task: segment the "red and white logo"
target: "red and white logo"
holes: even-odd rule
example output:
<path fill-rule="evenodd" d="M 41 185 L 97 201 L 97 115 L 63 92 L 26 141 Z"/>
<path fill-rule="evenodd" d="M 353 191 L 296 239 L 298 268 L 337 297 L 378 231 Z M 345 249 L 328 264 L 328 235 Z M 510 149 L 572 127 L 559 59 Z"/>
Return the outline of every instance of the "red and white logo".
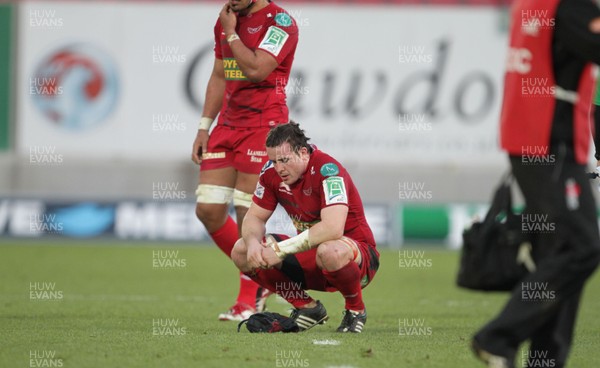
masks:
<path fill-rule="evenodd" d="M 55 50 L 43 58 L 31 76 L 30 91 L 34 104 L 49 121 L 62 128 L 75 131 L 86 129 L 96 125 L 106 119 L 115 108 L 118 97 L 118 77 L 116 65 L 108 54 L 94 46 L 89 44 L 73 44 Z"/>
<path fill-rule="evenodd" d="M 579 198 L 581 193 L 581 189 L 579 185 L 573 178 L 568 178 L 565 183 L 565 191 L 566 205 L 569 210 L 573 211 L 579 209 Z"/>

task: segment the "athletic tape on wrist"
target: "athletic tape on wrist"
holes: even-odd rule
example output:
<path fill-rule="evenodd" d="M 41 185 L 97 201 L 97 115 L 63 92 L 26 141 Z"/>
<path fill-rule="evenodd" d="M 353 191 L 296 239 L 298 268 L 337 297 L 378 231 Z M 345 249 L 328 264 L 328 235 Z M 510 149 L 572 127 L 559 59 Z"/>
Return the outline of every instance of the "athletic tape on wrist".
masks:
<path fill-rule="evenodd" d="M 277 256 L 282 259 L 289 254 L 294 254 L 302 252 L 311 249 L 309 238 L 309 228 L 301 233 L 293 237 L 280 242 L 271 242 L 270 246 L 271 246 Z"/>
<path fill-rule="evenodd" d="M 209 130 L 214 120 L 213 118 L 206 117 L 202 117 L 200 120 L 198 127 L 198 130 Z"/>
<path fill-rule="evenodd" d="M 227 41 L 230 45 L 233 41 L 237 40 L 240 40 L 240 37 L 235 33 L 231 34 L 231 35 L 227 37 Z"/>

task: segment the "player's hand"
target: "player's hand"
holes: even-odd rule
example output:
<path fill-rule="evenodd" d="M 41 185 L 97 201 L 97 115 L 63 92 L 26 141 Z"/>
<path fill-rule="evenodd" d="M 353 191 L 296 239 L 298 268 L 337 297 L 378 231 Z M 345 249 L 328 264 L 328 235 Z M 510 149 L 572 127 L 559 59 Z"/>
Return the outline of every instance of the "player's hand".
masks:
<path fill-rule="evenodd" d="M 202 153 L 206 153 L 209 136 L 208 131 L 209 130 L 199 129 L 193 145 L 192 157 L 192 161 L 197 164 L 200 164 L 202 160 Z"/>
<path fill-rule="evenodd" d="M 230 9 L 229 4 L 225 4 L 219 14 L 220 23 L 226 35 L 231 35 L 229 34 L 235 33 L 235 29 L 237 22 L 237 18 L 234 12 Z"/>
<path fill-rule="evenodd" d="M 272 267 L 280 263 L 281 259 L 277 256 L 273 249 L 273 244 L 277 244 L 277 240 L 270 234 L 266 234 L 261 244 L 263 248 L 262 253 L 263 260 L 267 262 L 268 267 Z"/>
<path fill-rule="evenodd" d="M 263 247 L 262 250 L 262 256 L 263 260 L 267 263 L 267 267 L 269 268 L 273 267 L 278 264 L 282 261 L 276 254 L 273 249 L 269 246 L 270 247 Z"/>
<path fill-rule="evenodd" d="M 260 268 L 267 268 L 267 262 L 263 259 L 262 254 L 263 246 L 258 242 L 254 242 L 250 244 L 249 243 L 247 253 L 247 258 L 248 266 L 253 270 Z"/>

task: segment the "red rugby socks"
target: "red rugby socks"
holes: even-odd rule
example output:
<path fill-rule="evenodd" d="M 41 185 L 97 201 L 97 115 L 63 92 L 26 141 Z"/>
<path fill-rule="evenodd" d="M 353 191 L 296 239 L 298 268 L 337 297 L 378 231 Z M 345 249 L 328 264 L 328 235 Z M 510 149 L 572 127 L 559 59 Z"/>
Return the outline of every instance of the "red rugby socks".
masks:
<path fill-rule="evenodd" d="M 274 268 L 269 269 L 263 269 L 257 270 L 255 274 L 250 276 L 255 281 L 264 287 L 279 295 L 291 304 L 296 308 L 299 308 L 313 301 L 314 301 L 305 291 L 301 289 L 299 283 L 292 281 L 289 277 L 279 270 Z"/>
<path fill-rule="evenodd" d="M 323 273 L 328 282 L 341 292 L 345 299 L 345 308 L 354 311 L 363 311 L 365 308 L 362 298 L 362 291 L 360 281 L 360 270 L 356 262 L 352 261 L 347 264 L 347 265 L 336 271 L 331 272 L 323 270 Z"/>
<path fill-rule="evenodd" d="M 238 226 L 231 216 L 228 217 L 224 225 L 218 230 L 210 234 L 211 237 L 218 247 L 230 258 L 232 250 L 239 237 Z M 236 299 L 237 303 L 244 303 L 254 308 L 256 305 L 258 289 L 261 287 L 258 284 L 240 272 L 240 287 L 238 295 Z"/>
<path fill-rule="evenodd" d="M 238 227 L 236 223 L 231 216 L 228 216 L 226 222 L 221 228 L 214 232 L 210 234 L 211 237 L 218 247 L 230 258 L 232 250 L 236 242 L 239 238 Z"/>
<path fill-rule="evenodd" d="M 237 298 L 237 303 L 244 303 L 256 309 L 256 303 L 259 296 L 258 291 L 261 286 L 240 271 L 240 287 L 239 292 Z"/>

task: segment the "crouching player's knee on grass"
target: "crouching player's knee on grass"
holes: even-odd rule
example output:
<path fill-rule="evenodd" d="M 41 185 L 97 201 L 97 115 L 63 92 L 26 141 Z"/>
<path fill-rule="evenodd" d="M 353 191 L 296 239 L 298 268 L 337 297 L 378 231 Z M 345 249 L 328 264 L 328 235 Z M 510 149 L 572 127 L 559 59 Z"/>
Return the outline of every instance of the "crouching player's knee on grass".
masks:
<path fill-rule="evenodd" d="M 367 317 L 361 291 L 373 278 L 379 266 L 378 255 L 372 233 L 366 221 L 360 196 L 348 173 L 337 161 L 308 143 L 308 138 L 295 122 L 272 129 L 267 138 L 266 144 L 269 161 L 262 170 L 251 205 L 242 225 L 242 238 L 236 243 L 232 253 L 232 259 L 238 268 L 262 286 L 276 293 L 295 307 L 291 315 L 302 331 L 323 323 L 328 319 L 327 311 L 321 303 L 312 299 L 304 290 L 339 291 L 345 299 L 344 317 L 337 331 L 358 333 L 362 331 Z M 275 234 L 265 234 L 266 223 L 279 203 L 285 209 L 296 227 L 297 235 L 292 237 Z"/>
<path fill-rule="evenodd" d="M 361 259 L 358 247 L 352 240 L 341 238 L 342 239 L 324 242 L 317 247 L 317 255 L 316 259 L 317 265 L 321 270 L 332 272 L 340 270 L 351 262 L 360 263 Z"/>

